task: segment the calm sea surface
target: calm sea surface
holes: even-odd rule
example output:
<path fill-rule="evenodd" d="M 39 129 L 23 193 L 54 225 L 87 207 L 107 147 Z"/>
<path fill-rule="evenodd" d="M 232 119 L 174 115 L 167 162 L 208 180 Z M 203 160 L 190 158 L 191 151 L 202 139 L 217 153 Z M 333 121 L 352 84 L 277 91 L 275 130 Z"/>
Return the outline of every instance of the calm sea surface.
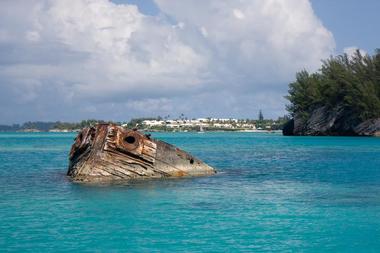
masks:
<path fill-rule="evenodd" d="M 380 138 L 286 137 L 274 134 L 236 133 L 154 133 L 153 136 L 183 148 L 217 168 L 219 173 L 213 177 L 171 180 L 146 181 L 129 185 L 125 184 L 95 186 L 76 184 L 69 181 L 65 175 L 67 168 L 67 156 L 75 134 L 39 133 L 0 133 L 0 251 L 26 251 L 35 252 L 72 251 L 177 252 L 253 252 L 291 251 L 316 252 L 380 252 Z"/>

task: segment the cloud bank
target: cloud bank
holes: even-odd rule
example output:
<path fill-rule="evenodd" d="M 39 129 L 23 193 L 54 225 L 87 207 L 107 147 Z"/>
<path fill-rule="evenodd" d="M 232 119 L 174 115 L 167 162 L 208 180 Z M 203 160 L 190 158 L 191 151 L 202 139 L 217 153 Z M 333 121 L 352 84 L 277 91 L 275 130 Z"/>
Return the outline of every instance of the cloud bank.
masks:
<path fill-rule="evenodd" d="M 255 117 L 260 108 L 270 116 L 278 116 L 284 112 L 284 98 L 288 83 L 300 69 L 316 70 L 320 65 L 320 60 L 332 54 L 335 47 L 333 35 L 326 29 L 315 15 L 309 0 L 258 0 L 236 1 L 219 0 L 195 1 L 155 0 L 160 12 L 157 16 L 143 15 L 135 5 L 115 4 L 106 0 L 44 0 L 14 1 L 6 0 L 0 2 L 0 122 L 17 122 L 27 120 L 76 120 L 84 118 L 97 118 L 121 120 L 136 116 L 177 115 L 184 113 L 189 116 L 216 116 Z"/>

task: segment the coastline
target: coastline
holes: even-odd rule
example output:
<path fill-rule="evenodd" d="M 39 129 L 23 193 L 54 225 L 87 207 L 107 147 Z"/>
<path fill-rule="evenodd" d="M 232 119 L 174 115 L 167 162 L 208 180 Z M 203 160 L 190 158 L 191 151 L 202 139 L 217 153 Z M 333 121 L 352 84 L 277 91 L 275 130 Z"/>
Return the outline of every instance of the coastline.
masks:
<path fill-rule="evenodd" d="M 223 133 L 258 133 L 273 134 L 277 134 L 282 133 L 282 130 L 229 130 L 206 130 L 199 132 L 201 131 L 189 131 L 185 130 L 181 131 L 167 131 L 163 130 L 147 129 L 138 129 L 138 131 L 144 132 L 148 132 L 169 133 L 216 133 L 214 132 Z M 44 131 L 35 129 L 31 130 L 29 129 L 25 129 L 27 130 L 9 131 L 0 131 L 0 133 L 77 133 L 81 130 L 74 129 L 76 130 L 67 130 L 69 129 L 61 130 L 54 130 Z"/>

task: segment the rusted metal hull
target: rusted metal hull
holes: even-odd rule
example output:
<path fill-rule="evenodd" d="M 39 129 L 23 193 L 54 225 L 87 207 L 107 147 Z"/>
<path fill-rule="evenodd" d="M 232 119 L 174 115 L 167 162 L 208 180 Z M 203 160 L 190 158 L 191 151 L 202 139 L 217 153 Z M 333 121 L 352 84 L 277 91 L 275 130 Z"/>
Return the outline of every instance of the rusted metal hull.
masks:
<path fill-rule="evenodd" d="M 183 177 L 213 175 L 217 171 L 200 160 L 168 143 L 153 139 L 137 131 L 125 129 L 122 127 L 112 124 L 98 124 L 96 127 L 84 128 L 77 136 L 70 152 L 70 161 L 68 174 L 73 180 L 90 182 L 137 179 L 158 178 Z"/>

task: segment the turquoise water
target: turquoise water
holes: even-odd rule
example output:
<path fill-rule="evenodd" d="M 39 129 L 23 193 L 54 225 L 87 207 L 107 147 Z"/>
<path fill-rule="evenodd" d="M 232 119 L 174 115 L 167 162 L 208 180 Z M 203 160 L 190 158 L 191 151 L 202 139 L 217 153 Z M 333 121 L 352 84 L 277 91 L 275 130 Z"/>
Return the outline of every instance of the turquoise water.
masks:
<path fill-rule="evenodd" d="M 26 251 L 35 252 L 70 251 L 184 252 L 290 252 L 380 252 L 380 138 L 318 137 L 285 137 L 273 134 L 237 133 L 154 133 L 154 136 L 181 147 L 216 167 L 219 172 L 217 176 L 191 179 L 147 181 L 130 185 L 124 184 L 96 186 L 75 184 L 66 179 L 67 154 L 74 138 L 74 134 L 18 133 L 0 133 L 0 251 Z"/>

